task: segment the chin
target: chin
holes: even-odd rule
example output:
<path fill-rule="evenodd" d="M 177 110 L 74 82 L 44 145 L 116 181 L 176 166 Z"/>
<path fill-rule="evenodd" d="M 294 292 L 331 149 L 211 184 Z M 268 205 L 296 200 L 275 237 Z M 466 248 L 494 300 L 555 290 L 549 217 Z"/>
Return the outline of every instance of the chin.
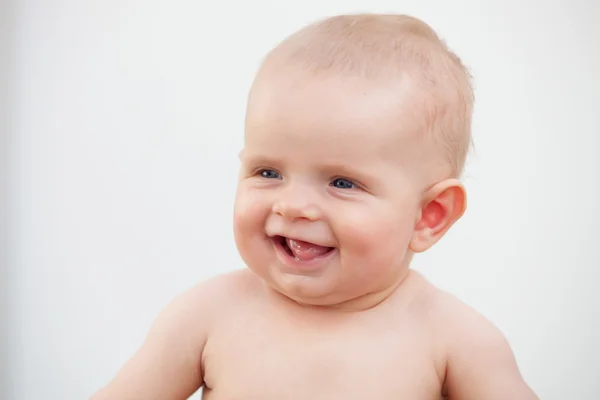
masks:
<path fill-rule="evenodd" d="M 356 275 L 342 266 L 338 248 L 329 253 L 321 261 L 310 263 L 300 263 L 287 258 L 288 254 L 280 248 L 271 249 L 268 245 L 257 251 L 261 248 L 258 244 L 251 248 L 246 247 L 242 250 L 253 250 L 241 253 L 248 268 L 260 278 L 273 290 L 295 302 L 303 305 L 318 306 L 334 306 L 361 298 L 373 291 L 377 291 L 382 284 L 388 277 L 389 271 L 380 275 L 373 270 Z"/>
<path fill-rule="evenodd" d="M 293 275 L 278 276 L 279 279 L 273 279 L 273 288 L 296 302 L 309 305 L 327 305 L 332 302 L 331 295 L 336 292 L 335 287 L 322 278 Z"/>
<path fill-rule="evenodd" d="M 334 304 L 337 301 L 332 296 L 338 297 L 339 289 L 338 285 L 339 279 L 336 279 L 335 273 L 337 269 L 334 265 L 330 270 L 325 268 L 318 271 L 318 273 L 301 273 L 297 271 L 290 270 L 276 261 L 267 263 L 247 263 L 248 268 L 252 271 L 274 290 L 284 296 L 298 303 L 319 306 Z"/>
<path fill-rule="evenodd" d="M 357 300 L 369 294 L 370 290 L 378 286 L 371 282 L 360 279 L 352 279 L 348 276 L 340 276 L 341 270 L 333 270 L 320 276 L 312 276 L 284 273 L 280 271 L 269 271 L 263 278 L 271 288 L 286 297 L 299 304 L 308 306 L 329 307 L 336 307 L 346 303 L 353 303 Z"/>

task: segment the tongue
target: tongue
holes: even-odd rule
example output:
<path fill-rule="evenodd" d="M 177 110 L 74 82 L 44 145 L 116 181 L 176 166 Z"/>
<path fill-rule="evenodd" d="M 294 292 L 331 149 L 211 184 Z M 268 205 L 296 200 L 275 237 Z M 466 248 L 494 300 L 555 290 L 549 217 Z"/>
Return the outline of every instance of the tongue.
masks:
<path fill-rule="evenodd" d="M 310 260 L 328 252 L 331 248 L 297 240 L 291 239 L 286 239 L 287 244 L 290 249 L 297 259 L 304 261 Z"/>

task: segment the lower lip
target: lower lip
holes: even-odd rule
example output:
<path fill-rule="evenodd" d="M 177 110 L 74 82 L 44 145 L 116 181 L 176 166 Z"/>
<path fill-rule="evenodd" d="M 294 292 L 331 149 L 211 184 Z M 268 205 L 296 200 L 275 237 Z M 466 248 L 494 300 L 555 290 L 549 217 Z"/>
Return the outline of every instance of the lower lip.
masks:
<path fill-rule="evenodd" d="M 337 247 L 324 254 L 308 260 L 301 260 L 289 254 L 281 242 L 279 238 L 272 238 L 272 243 L 279 258 L 285 265 L 297 270 L 308 271 L 313 271 L 322 268 L 326 263 L 330 261 L 337 252 Z"/>

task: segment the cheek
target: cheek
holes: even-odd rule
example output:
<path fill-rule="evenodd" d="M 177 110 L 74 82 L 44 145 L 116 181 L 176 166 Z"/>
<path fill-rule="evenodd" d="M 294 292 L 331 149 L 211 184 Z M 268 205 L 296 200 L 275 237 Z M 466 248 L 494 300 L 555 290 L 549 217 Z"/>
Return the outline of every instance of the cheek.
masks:
<path fill-rule="evenodd" d="M 347 210 L 340 210 L 336 233 L 345 253 L 355 258 L 376 260 L 380 258 L 382 262 L 392 262 L 394 258 L 398 256 L 402 257 L 409 243 L 412 233 L 413 226 L 410 213 L 403 214 L 389 207 L 381 206 L 370 206 L 359 209 Z"/>
<path fill-rule="evenodd" d="M 253 246 L 257 246 L 264 241 L 266 233 L 265 230 L 267 220 L 272 211 L 272 196 L 265 195 L 263 191 L 240 186 L 237 191 L 234 204 L 233 222 L 235 239 L 238 245 Z"/>
<path fill-rule="evenodd" d="M 244 236 L 258 229 L 264 228 L 264 222 L 269 211 L 268 207 L 263 198 L 262 201 L 250 191 L 241 187 L 236 194 L 234 209 L 234 229 L 236 236 L 236 240 L 242 240 L 246 238 Z"/>
<path fill-rule="evenodd" d="M 235 200 L 233 224 L 234 222 L 234 237 L 236 246 L 239 254 L 248 267 L 256 272 L 260 272 L 261 266 L 266 264 L 266 243 L 264 234 L 265 222 L 271 208 L 266 204 L 265 200 L 260 198 L 252 193 L 252 191 L 243 188 L 238 190 Z"/>

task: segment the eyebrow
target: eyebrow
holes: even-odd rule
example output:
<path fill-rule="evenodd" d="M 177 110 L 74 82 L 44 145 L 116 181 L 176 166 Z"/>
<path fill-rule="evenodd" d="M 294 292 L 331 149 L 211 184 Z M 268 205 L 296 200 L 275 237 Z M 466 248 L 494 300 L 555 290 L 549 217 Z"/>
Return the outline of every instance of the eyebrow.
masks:
<path fill-rule="evenodd" d="M 272 166 L 281 164 L 281 161 L 273 157 L 268 156 L 260 154 L 246 155 L 243 150 L 240 154 L 240 161 L 245 165 L 259 165 Z"/>
<path fill-rule="evenodd" d="M 347 165 L 349 164 L 333 163 L 328 164 L 323 164 L 319 166 L 319 169 L 328 173 L 337 174 L 351 178 L 357 179 L 359 181 L 364 184 L 366 184 L 373 181 L 376 177 L 374 174 L 370 173 L 370 169 L 368 166 L 365 168 L 357 168 Z"/>

